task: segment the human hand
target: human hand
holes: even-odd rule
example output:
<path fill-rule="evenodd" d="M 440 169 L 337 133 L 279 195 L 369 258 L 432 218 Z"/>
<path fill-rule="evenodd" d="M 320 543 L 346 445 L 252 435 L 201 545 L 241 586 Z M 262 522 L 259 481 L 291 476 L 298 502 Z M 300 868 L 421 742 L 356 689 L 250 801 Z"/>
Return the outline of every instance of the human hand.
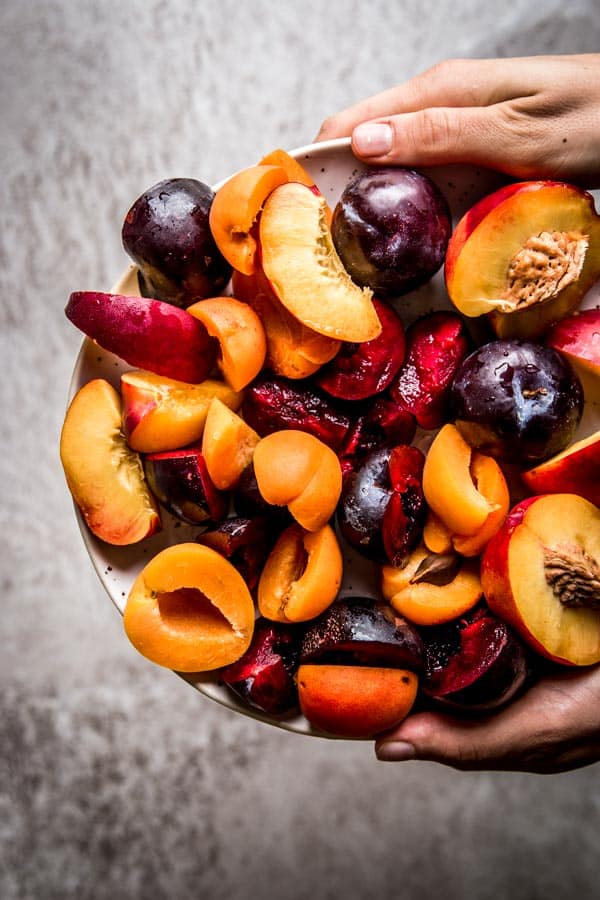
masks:
<path fill-rule="evenodd" d="M 462 770 L 505 770 L 549 774 L 578 768 L 600 760 L 600 665 L 592 668 L 578 669 L 566 668 L 557 674 L 542 678 L 521 697 L 503 710 L 482 719 L 466 719 L 433 712 L 421 712 L 410 716 L 391 732 L 378 738 L 374 747 L 379 760 L 388 761 L 414 759 L 435 761 Z"/>
<path fill-rule="evenodd" d="M 316 141 L 352 136 L 352 150 L 358 158 L 370 164 L 383 165 L 437 165 L 451 163 L 468 163 L 498 170 L 517 178 L 558 178 L 569 181 L 578 181 L 589 187 L 600 186 L 600 53 L 565 56 L 546 56 L 505 59 L 461 59 L 445 61 L 402 84 L 364 100 L 326 119 L 319 130 Z"/>

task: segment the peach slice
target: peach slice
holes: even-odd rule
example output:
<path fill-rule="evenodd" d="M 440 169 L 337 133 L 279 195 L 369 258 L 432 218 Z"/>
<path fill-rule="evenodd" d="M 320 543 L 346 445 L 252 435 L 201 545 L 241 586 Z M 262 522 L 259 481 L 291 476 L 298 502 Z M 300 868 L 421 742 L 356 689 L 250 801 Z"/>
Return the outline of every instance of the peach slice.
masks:
<path fill-rule="evenodd" d="M 237 270 L 249 275 L 253 272 L 256 264 L 257 244 L 252 232 L 253 227 L 266 199 L 274 189 L 288 181 L 286 170 L 278 166 L 256 165 L 239 171 L 216 191 L 209 214 L 209 224 L 214 239 L 220 251 L 227 261 Z"/>
<path fill-rule="evenodd" d="M 210 338 L 204 325 L 186 311 L 166 302 L 144 297 L 84 291 L 72 293 L 64 311 L 68 319 L 102 348 L 120 357 L 132 367 L 146 369 L 160 375 L 193 383 L 201 382 L 208 376 L 215 362 L 217 343 Z"/>
<path fill-rule="evenodd" d="M 215 396 L 211 401 L 207 413 L 202 440 L 202 453 L 210 476 L 215 485 L 222 490 L 228 490 L 236 485 L 242 473 L 252 460 L 254 450 L 260 439 L 259 435 L 238 415 Z"/>
<path fill-rule="evenodd" d="M 573 493 L 585 498 L 596 506 L 600 506 L 600 430 L 585 438 L 581 439 L 550 459 L 521 474 L 522 479 L 531 491 L 536 494 L 551 493 Z"/>
<path fill-rule="evenodd" d="M 482 596 L 482 591 L 478 563 L 473 560 L 466 561 L 455 555 L 431 554 L 423 545 L 412 552 L 405 567 L 399 568 L 387 565 L 382 567 L 382 592 L 384 597 L 399 614 L 416 625 L 436 625 L 451 621 L 475 606 Z"/>
<path fill-rule="evenodd" d="M 506 186 L 479 201 L 459 222 L 450 240 L 446 259 L 445 274 L 448 293 L 455 306 L 468 317 L 490 313 L 491 323 L 499 338 L 532 338 L 541 334 L 550 324 L 563 318 L 576 309 L 583 296 L 600 275 L 600 218 L 596 213 L 592 195 L 572 185 L 550 181 L 530 181 Z"/>
<path fill-rule="evenodd" d="M 418 676 L 407 669 L 351 665 L 307 664 L 299 665 L 297 676 L 300 707 L 305 718 L 316 728 L 331 735 L 349 738 L 370 738 L 399 724 L 409 713 L 416 699 L 418 684 Z"/>
<path fill-rule="evenodd" d="M 337 455 L 319 439 L 303 431 L 291 429 L 273 432 L 260 440 L 255 449 L 253 460 L 254 472 L 260 493 L 266 502 L 273 505 L 286 506 L 291 514 L 302 527 L 309 531 L 317 531 L 325 525 L 334 513 L 342 489 L 342 473 Z"/>
<path fill-rule="evenodd" d="M 600 509 L 575 494 L 548 494 L 525 499 L 513 508 L 500 529 L 487 545 L 482 558 L 481 577 L 485 597 L 491 610 L 511 625 L 536 652 L 558 663 L 583 666 L 600 662 Z"/>
<path fill-rule="evenodd" d="M 314 618 L 325 610 L 336 597 L 341 583 L 343 565 L 341 551 L 334 531 L 329 524 L 314 532 L 307 532 L 297 524 L 293 524 L 282 532 L 268 558 L 259 580 L 257 597 L 259 610 L 263 617 L 280 622 L 302 622 Z"/>
<path fill-rule="evenodd" d="M 233 565 L 209 547 L 190 542 L 171 546 L 161 551 L 150 560 L 135 580 L 128 596 L 124 612 L 124 627 L 129 640 L 140 653 L 156 664 L 182 672 L 210 671 L 232 663 L 241 657 L 250 644 L 254 628 L 255 614 L 251 595 L 242 577 Z"/>
<path fill-rule="evenodd" d="M 371 341 L 381 333 L 381 325 L 372 301 L 372 290 L 358 287 L 350 278 L 335 249 L 327 221 L 325 200 L 303 184 L 290 182 L 275 189 L 265 201 L 259 225 L 260 252 L 263 270 L 279 300 L 302 323 L 313 330 L 335 339 L 353 342 Z"/>
<path fill-rule="evenodd" d="M 600 309 L 594 308 L 579 311 L 554 325 L 545 336 L 545 343 L 566 356 L 575 367 L 580 367 L 596 376 L 600 376 Z"/>
<path fill-rule="evenodd" d="M 60 437 L 60 456 L 69 489 L 89 529 L 100 539 L 115 545 L 127 545 L 137 542 L 159 530 L 161 522 L 156 503 L 145 481 L 143 468 L 139 455 L 128 447 L 121 429 L 121 402 L 118 392 L 104 379 L 94 379 L 83 386 L 74 396 L 67 411 Z"/>
<path fill-rule="evenodd" d="M 279 375 L 293 379 L 305 378 L 313 374 L 324 364 L 334 358 L 342 345 L 341 342 L 316 332 L 304 325 L 289 312 L 276 297 L 262 269 L 258 267 L 251 277 L 234 271 L 232 278 L 233 293 L 247 303 L 256 311 L 262 323 L 266 334 L 267 350 L 265 362 L 267 368 Z"/>
<path fill-rule="evenodd" d="M 488 500 L 476 487 L 471 472 L 472 450 L 454 424 L 446 423 L 436 435 L 426 456 L 423 474 L 423 490 L 427 503 L 453 534 L 473 535 L 482 527 L 491 512 L 497 508 L 497 504 Z"/>
<path fill-rule="evenodd" d="M 257 313 L 247 304 L 232 297 L 217 297 L 202 300 L 188 307 L 186 311 L 202 322 L 210 335 L 219 341 L 220 355 L 217 361 L 224 379 L 234 391 L 240 391 L 250 383 L 262 369 L 265 359 L 267 347 L 264 327 Z"/>
<path fill-rule="evenodd" d="M 182 448 L 199 440 L 202 436 L 209 405 L 214 396 L 236 411 L 241 404 L 242 396 L 220 381 L 208 379 L 198 384 L 190 384 L 139 370 L 126 372 L 120 377 L 123 402 L 123 427 L 128 444 L 133 449 L 145 454 Z"/>

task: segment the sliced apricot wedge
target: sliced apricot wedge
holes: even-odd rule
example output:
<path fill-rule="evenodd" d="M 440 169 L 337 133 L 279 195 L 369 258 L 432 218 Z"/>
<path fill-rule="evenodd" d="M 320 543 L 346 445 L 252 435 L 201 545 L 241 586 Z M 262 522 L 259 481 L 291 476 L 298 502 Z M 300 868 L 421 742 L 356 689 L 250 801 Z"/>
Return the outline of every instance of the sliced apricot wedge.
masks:
<path fill-rule="evenodd" d="M 255 615 L 252 597 L 242 577 L 233 565 L 213 549 L 198 543 L 188 542 L 167 547 L 150 560 L 135 580 L 128 596 L 124 612 L 124 627 L 128 638 L 139 652 L 154 663 L 181 672 L 197 672 L 214 670 L 238 660 L 249 646 L 254 628 Z"/>
<path fill-rule="evenodd" d="M 250 463 L 256 446 L 260 440 L 260 436 L 238 415 L 215 396 L 209 404 L 202 440 L 202 453 L 210 476 L 215 485 L 222 490 L 228 490 L 236 485 L 242 473 Z"/>

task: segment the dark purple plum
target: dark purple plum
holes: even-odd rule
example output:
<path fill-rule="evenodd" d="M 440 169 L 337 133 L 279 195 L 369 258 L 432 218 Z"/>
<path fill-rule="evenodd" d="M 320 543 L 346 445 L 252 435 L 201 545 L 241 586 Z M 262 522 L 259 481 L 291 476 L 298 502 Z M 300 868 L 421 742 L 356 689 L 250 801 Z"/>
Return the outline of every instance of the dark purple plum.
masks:
<path fill-rule="evenodd" d="M 221 292 L 231 277 L 231 268 L 218 249 L 209 227 L 209 214 L 214 196 L 212 189 L 202 182 L 187 178 L 175 178 L 161 181 L 144 192 L 129 209 L 122 227 L 122 241 L 125 250 L 139 268 L 140 287 L 144 295 L 186 307 L 197 301 Z"/>
<path fill-rule="evenodd" d="M 266 515 L 258 515 L 252 518 L 237 516 L 229 518 L 199 535 L 196 540 L 200 543 L 210 547 L 229 560 L 239 571 L 251 592 L 255 591 L 264 564 L 278 534 L 278 529 L 273 528 L 273 520 Z"/>
<path fill-rule="evenodd" d="M 189 524 L 199 524 L 209 521 L 218 522 L 226 517 L 229 505 L 227 494 L 217 489 L 210 477 L 201 450 L 191 447 L 180 450 L 160 452 L 148 454 L 144 457 L 144 470 L 148 485 L 158 500 L 172 515 Z"/>
<path fill-rule="evenodd" d="M 368 287 L 383 298 L 404 294 L 426 283 L 442 266 L 452 227 L 450 211 L 445 197 L 431 179 L 415 170 L 392 167 L 369 169 L 356 175 L 349 181 L 334 210 L 331 229 L 334 244 L 345 267 L 355 282 Z"/>
<path fill-rule="evenodd" d="M 359 597 L 349 597 L 335 600 L 326 611 L 309 624 L 302 640 L 300 658 L 302 664 L 308 663 L 375 666 L 407 668 L 419 673 L 423 667 L 423 648 L 421 638 L 413 625 L 396 615 L 389 606 L 369 598 Z"/>
<path fill-rule="evenodd" d="M 437 704 L 468 712 L 487 712 L 507 704 L 524 687 L 531 670 L 528 651 L 511 629 L 484 606 L 480 606 L 463 618 L 438 626 L 424 627 L 419 629 L 424 644 L 425 672 L 421 680 L 421 692 Z"/>
<path fill-rule="evenodd" d="M 580 380 L 569 363 L 555 350 L 532 342 L 513 340 L 496 340 L 483 345 L 468 356 L 458 368 L 451 388 L 449 401 L 451 415 L 463 436 L 471 446 L 488 455 L 524 466 L 545 460 L 559 452 L 572 442 L 583 412 L 584 397 Z"/>
<path fill-rule="evenodd" d="M 300 646 L 301 632 L 298 627 L 274 622 L 259 618 L 256 622 L 252 641 L 246 653 L 237 661 L 224 668 L 221 672 L 222 681 L 247 705 L 269 715 L 280 715 L 294 711 L 298 703 L 297 689 L 294 677 L 297 670 Z"/>
<path fill-rule="evenodd" d="M 360 413 L 351 426 L 344 442 L 338 453 L 344 478 L 356 469 L 369 452 L 382 447 L 411 443 L 416 433 L 416 420 L 412 414 L 398 405 L 386 393 L 377 397 Z"/>

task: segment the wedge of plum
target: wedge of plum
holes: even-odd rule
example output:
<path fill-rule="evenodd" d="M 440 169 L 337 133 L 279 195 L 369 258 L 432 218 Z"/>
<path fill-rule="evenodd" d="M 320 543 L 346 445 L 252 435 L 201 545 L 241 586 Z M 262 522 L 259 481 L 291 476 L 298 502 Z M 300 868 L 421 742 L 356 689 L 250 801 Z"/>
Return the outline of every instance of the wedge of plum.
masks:
<path fill-rule="evenodd" d="M 250 517 L 232 516 L 205 531 L 197 537 L 198 542 L 214 549 L 231 562 L 239 571 L 251 592 L 255 592 L 263 566 L 281 528 L 279 517 L 265 514 Z"/>
<path fill-rule="evenodd" d="M 226 493 L 218 490 L 209 475 L 201 450 L 195 446 L 180 450 L 152 453 L 144 456 L 144 470 L 147 482 L 154 495 L 165 509 L 178 519 L 189 524 L 199 524 L 209 521 L 218 522 L 226 517 L 228 509 L 228 498 Z"/>
<path fill-rule="evenodd" d="M 529 655 L 524 645 L 506 623 L 492 614 L 485 605 L 479 605 L 475 610 L 458 619 L 442 625 L 419 628 L 424 647 L 425 671 L 421 681 L 421 692 L 437 705 L 472 713 L 482 713 L 498 709 L 508 703 L 525 685 L 531 669 Z"/>

